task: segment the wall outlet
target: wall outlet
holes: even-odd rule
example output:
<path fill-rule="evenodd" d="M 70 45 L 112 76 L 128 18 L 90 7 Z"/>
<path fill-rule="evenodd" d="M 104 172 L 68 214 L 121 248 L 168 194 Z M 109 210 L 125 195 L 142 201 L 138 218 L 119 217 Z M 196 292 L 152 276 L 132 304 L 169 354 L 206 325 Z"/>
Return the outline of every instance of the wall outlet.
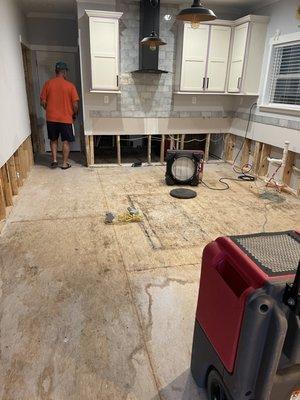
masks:
<path fill-rule="evenodd" d="M 106 95 L 104 97 L 104 104 L 109 104 L 109 97 L 110 96 Z"/>
<path fill-rule="evenodd" d="M 196 104 L 197 103 L 197 99 L 196 96 L 192 96 L 192 104 Z"/>

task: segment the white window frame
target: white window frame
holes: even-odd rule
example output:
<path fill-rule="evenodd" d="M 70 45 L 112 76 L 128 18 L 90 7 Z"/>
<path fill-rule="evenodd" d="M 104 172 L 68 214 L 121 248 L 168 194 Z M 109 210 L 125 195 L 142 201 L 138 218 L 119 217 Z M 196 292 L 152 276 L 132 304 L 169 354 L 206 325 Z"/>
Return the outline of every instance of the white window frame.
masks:
<path fill-rule="evenodd" d="M 269 47 L 269 52 L 267 66 L 267 76 L 265 80 L 262 97 L 259 103 L 259 107 L 260 111 L 267 112 L 282 114 L 296 115 L 300 115 L 300 105 L 290 105 L 274 103 L 270 103 L 268 98 L 269 94 L 268 89 L 270 80 L 271 66 L 273 51 L 274 46 L 279 45 L 285 45 L 291 43 L 300 41 L 300 32 L 290 34 L 282 35 L 276 35 L 270 40 Z"/>

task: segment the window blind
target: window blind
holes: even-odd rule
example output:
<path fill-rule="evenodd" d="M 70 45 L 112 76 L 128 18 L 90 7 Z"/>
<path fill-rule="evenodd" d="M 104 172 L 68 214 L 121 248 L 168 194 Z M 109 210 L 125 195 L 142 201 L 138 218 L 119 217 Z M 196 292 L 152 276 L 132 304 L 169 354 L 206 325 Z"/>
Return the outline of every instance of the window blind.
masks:
<path fill-rule="evenodd" d="M 291 105 L 300 105 L 300 43 L 298 43 L 279 46 L 274 46 L 273 51 L 273 60 L 270 78 L 270 92 L 269 103 L 275 103 Z"/>

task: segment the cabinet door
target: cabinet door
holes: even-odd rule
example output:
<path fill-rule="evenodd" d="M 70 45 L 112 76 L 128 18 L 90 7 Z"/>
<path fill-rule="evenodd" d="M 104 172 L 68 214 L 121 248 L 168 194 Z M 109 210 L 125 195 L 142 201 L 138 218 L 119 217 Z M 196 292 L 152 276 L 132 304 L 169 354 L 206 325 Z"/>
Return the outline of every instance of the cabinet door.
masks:
<path fill-rule="evenodd" d="M 231 28 L 224 26 L 212 26 L 211 29 L 208 62 L 207 76 L 206 87 L 206 91 L 223 92 L 225 91 L 225 87 L 226 81 L 229 52 L 231 32 Z"/>
<path fill-rule="evenodd" d="M 206 65 L 208 45 L 209 29 L 209 25 L 202 25 L 197 28 L 192 28 L 190 24 L 186 23 L 184 28 L 183 52 L 180 90 L 185 91 L 202 91 L 204 88 L 204 82 L 206 70 Z"/>
<path fill-rule="evenodd" d="M 94 18 L 90 18 L 90 35 L 91 57 L 91 65 L 92 89 L 99 90 L 118 90 L 118 21 L 114 19 L 102 18 L 92 17 Z"/>
<path fill-rule="evenodd" d="M 246 49 L 247 38 L 248 30 L 248 22 L 239 26 L 235 27 L 234 32 L 234 37 L 231 62 L 229 80 L 228 88 L 228 92 L 239 92 L 241 88 L 243 68 Z"/>

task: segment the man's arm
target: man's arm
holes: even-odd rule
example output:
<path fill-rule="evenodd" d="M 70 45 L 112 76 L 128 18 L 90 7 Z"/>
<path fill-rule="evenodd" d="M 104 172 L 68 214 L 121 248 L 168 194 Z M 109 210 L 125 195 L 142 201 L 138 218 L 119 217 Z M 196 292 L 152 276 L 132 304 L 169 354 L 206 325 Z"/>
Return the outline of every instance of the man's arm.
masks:
<path fill-rule="evenodd" d="M 79 101 L 77 100 L 78 101 L 74 101 L 73 104 L 73 120 L 75 120 L 78 114 L 79 106 Z"/>
<path fill-rule="evenodd" d="M 40 104 L 46 111 L 47 105 L 47 100 L 46 102 L 47 96 L 47 82 L 46 82 L 43 87 L 40 97 Z"/>
<path fill-rule="evenodd" d="M 40 104 L 46 111 L 47 105 L 47 104 L 45 100 L 41 99 Z"/>

